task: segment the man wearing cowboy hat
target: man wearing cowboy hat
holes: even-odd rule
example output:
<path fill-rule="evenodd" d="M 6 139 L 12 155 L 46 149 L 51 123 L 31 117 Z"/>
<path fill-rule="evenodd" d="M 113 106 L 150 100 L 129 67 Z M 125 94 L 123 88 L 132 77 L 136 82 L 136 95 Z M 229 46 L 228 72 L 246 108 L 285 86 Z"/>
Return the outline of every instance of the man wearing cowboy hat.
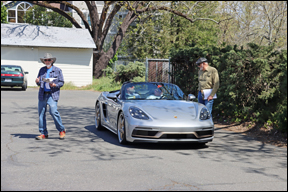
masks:
<path fill-rule="evenodd" d="M 36 137 L 36 139 L 39 140 L 48 138 L 48 131 L 46 125 L 46 115 L 47 103 L 49 106 L 49 111 L 54 121 L 56 127 L 59 132 L 60 139 L 64 139 L 66 131 L 62 123 L 61 119 L 60 114 L 57 110 L 57 104 L 59 99 L 60 89 L 64 84 L 64 80 L 63 75 L 61 69 L 52 64 L 57 60 L 50 53 L 46 53 L 43 58 L 39 58 L 45 66 L 40 69 L 35 81 L 38 86 L 40 86 L 38 96 L 38 102 L 39 124 L 39 132 L 42 134 Z M 48 78 L 54 78 L 50 83 L 43 81 Z"/>

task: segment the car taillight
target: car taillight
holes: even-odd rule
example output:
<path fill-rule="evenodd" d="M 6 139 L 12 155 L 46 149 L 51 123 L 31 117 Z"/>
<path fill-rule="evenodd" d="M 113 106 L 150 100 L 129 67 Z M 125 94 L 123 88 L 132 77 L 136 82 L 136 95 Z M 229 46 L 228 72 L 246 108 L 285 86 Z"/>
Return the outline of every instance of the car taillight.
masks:
<path fill-rule="evenodd" d="M 23 77 L 23 74 L 21 73 L 19 74 L 1 74 L 1 76 L 9 76 L 12 77 L 10 76 L 15 77 Z"/>

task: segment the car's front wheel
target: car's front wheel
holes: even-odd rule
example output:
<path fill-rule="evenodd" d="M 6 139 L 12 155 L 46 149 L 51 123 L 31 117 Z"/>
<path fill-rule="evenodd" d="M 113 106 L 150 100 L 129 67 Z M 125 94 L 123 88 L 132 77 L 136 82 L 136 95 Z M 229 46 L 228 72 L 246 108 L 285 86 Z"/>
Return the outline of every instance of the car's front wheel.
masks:
<path fill-rule="evenodd" d="M 127 142 L 126 137 L 125 122 L 125 118 L 123 113 L 122 111 L 119 115 L 117 127 L 117 130 L 118 140 L 120 144 L 126 144 Z"/>
<path fill-rule="evenodd" d="M 97 130 L 103 130 L 103 126 L 101 124 L 101 113 L 100 104 L 98 101 L 95 106 L 95 126 Z"/>

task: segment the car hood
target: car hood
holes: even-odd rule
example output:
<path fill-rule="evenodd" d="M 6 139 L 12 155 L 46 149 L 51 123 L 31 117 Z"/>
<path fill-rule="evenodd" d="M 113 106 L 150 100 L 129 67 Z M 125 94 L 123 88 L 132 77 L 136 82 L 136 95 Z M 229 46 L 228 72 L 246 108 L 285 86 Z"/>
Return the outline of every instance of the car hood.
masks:
<path fill-rule="evenodd" d="M 135 101 L 130 103 L 130 106 L 134 106 L 140 108 L 146 113 L 154 119 L 161 120 L 170 120 L 176 118 L 180 120 L 191 120 L 196 118 L 197 117 L 198 109 L 198 103 L 186 101 L 174 100 L 161 100 L 143 101 L 139 100 L 141 101 Z"/>

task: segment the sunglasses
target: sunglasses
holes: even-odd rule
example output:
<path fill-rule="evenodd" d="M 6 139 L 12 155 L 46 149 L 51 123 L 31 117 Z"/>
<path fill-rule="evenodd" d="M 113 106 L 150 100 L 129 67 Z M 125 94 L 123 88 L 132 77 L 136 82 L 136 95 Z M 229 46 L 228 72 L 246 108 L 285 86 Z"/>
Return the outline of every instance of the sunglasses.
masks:
<path fill-rule="evenodd" d="M 201 63 L 199 63 L 198 66 L 199 66 L 203 63 L 205 63 L 203 62 Z"/>
<path fill-rule="evenodd" d="M 44 59 L 44 61 L 51 61 L 51 59 Z"/>

